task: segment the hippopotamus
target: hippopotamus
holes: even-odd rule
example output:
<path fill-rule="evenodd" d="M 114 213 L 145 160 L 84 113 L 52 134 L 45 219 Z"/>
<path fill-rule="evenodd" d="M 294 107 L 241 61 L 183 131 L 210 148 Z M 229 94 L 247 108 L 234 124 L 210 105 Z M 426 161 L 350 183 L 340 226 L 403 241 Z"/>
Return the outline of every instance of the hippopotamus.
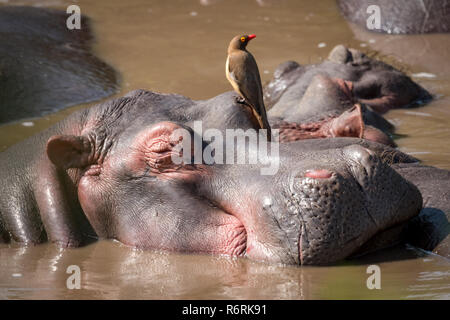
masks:
<path fill-rule="evenodd" d="M 94 55 L 91 49 L 94 38 L 91 31 L 89 19 L 85 16 L 81 16 L 81 29 L 69 30 L 66 25 L 66 20 L 70 17 L 66 12 L 47 8 L 12 6 L 0 6 L 0 108 L 0 123 L 4 123 L 32 117 L 42 116 L 73 105 L 99 100 L 116 92 L 118 88 L 118 75 L 114 69 Z"/>
<path fill-rule="evenodd" d="M 386 0 L 337 0 L 338 6 L 343 16 L 348 20 L 370 31 L 392 34 L 412 34 L 435 33 L 442 33 L 450 31 L 450 5 L 447 1 L 435 0 L 398 0 L 394 1 Z M 372 20 L 371 16 L 375 14 L 379 14 L 379 26 L 370 22 L 368 28 L 368 20 Z M 379 8 L 374 10 L 368 7 L 376 5 Z"/>
<path fill-rule="evenodd" d="M 344 81 L 321 75 L 316 75 L 298 104 L 291 104 L 289 109 L 285 108 L 282 114 L 276 115 L 275 111 L 270 113 L 270 122 L 273 128 L 279 129 L 280 142 L 288 142 L 305 139 L 336 137 L 358 137 L 396 147 L 395 143 L 390 136 L 394 130 L 392 124 L 363 104 L 354 102 L 353 98 Z"/>
<path fill-rule="evenodd" d="M 335 92 L 337 87 L 342 87 L 342 96 L 350 97 L 353 103 L 360 103 L 369 109 L 379 113 L 384 113 L 393 108 L 407 107 L 430 100 L 432 96 L 423 88 L 409 78 L 406 74 L 379 60 L 373 59 L 357 50 L 338 45 L 330 53 L 325 61 L 316 65 L 301 65 L 293 61 L 287 61 L 278 66 L 274 73 L 273 79 L 264 87 L 264 97 L 269 117 L 278 117 L 283 118 L 289 116 L 295 106 L 301 106 L 297 111 L 297 118 L 308 118 L 312 114 L 326 116 L 339 114 L 348 109 L 348 104 L 337 101 L 334 96 L 330 99 L 323 87 L 330 88 L 331 92 Z M 375 117 L 371 111 L 372 122 L 383 123 L 381 117 Z M 305 96 L 306 102 L 300 103 Z M 319 113 L 317 110 L 319 105 L 321 109 Z M 379 129 L 386 129 L 378 126 Z"/>
<path fill-rule="evenodd" d="M 200 152 L 204 152 L 213 142 L 200 131 L 209 129 L 227 135 L 232 128 L 237 130 L 231 139 L 242 137 L 248 130 L 258 128 L 251 111 L 236 102 L 236 93 L 228 92 L 207 100 L 195 101 L 180 95 L 138 90 L 126 95 L 74 113 L 54 126 L 11 147 L 0 155 L 0 175 L 3 182 L 0 189 L 0 239 L 26 245 L 50 241 L 62 247 L 77 247 L 99 238 L 115 239 L 132 247 L 188 253 L 230 255 L 273 263 L 300 265 L 335 263 L 356 253 L 372 238 L 396 226 L 403 225 L 418 215 L 422 207 L 422 197 L 418 188 L 391 167 L 392 163 L 413 164 L 417 160 L 385 145 L 359 138 L 330 138 L 298 141 L 282 144 L 262 138 L 256 142 L 249 140 L 226 152 L 232 159 L 242 154 L 253 156 L 263 148 L 271 151 L 262 162 L 244 163 L 212 161 L 191 161 L 189 156 L 181 162 L 174 161 L 173 155 L 183 153 L 183 160 L 189 149 L 178 150 L 177 146 L 187 140 L 200 137 Z M 278 168 L 270 174 L 261 174 L 261 168 L 276 163 Z M 188 135 L 176 136 L 180 130 Z"/>
<path fill-rule="evenodd" d="M 450 232 L 450 171 L 423 165 L 419 163 L 410 164 L 398 163 L 391 166 L 406 179 L 413 182 L 419 189 L 423 197 L 423 207 L 419 215 L 407 224 L 404 236 L 410 244 L 423 249 L 428 250 L 450 259 L 450 239 L 448 236 Z"/>
<path fill-rule="evenodd" d="M 348 25 L 355 38 L 359 41 L 368 44 L 371 50 L 375 50 L 380 55 L 391 60 L 391 56 L 394 63 L 400 61 L 401 65 L 412 66 L 408 69 L 413 69 L 415 73 L 412 73 L 413 78 L 433 79 L 437 77 L 446 77 L 450 72 L 450 65 L 445 62 L 449 60 L 450 55 L 448 33 L 434 34 L 425 34 L 412 35 L 408 34 L 396 35 L 388 35 L 381 33 L 373 33 L 355 24 L 349 23 Z M 439 86 L 434 86 L 433 83 L 427 82 L 427 90 L 441 91 Z"/>

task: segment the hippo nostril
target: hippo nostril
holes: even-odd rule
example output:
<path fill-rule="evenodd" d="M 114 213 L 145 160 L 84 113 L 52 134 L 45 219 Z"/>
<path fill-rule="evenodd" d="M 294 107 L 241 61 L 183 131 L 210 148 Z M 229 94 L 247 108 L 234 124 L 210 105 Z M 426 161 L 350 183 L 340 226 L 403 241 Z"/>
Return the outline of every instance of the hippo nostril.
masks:
<path fill-rule="evenodd" d="M 310 178 L 317 179 L 327 179 L 331 177 L 333 173 L 328 170 L 324 169 L 320 169 L 318 170 L 310 170 L 305 173 L 305 176 Z"/>

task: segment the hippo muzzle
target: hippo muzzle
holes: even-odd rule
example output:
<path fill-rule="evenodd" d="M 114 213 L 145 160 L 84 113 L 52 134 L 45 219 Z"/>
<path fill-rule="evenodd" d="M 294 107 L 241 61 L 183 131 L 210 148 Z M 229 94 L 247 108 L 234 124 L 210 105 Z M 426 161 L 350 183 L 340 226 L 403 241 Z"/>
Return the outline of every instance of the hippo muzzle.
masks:
<path fill-rule="evenodd" d="M 341 260 L 351 255 L 367 241 L 377 233 L 407 220 L 418 214 L 421 208 L 422 200 L 420 193 L 414 185 L 405 180 L 380 159 L 370 151 L 358 145 L 352 145 L 342 149 L 341 156 L 345 161 L 335 161 L 335 165 L 315 163 L 314 169 L 308 169 L 296 175 L 290 185 L 291 196 L 286 202 L 288 212 L 290 217 L 298 216 L 299 228 L 298 245 L 299 265 L 313 265 L 327 264 Z"/>

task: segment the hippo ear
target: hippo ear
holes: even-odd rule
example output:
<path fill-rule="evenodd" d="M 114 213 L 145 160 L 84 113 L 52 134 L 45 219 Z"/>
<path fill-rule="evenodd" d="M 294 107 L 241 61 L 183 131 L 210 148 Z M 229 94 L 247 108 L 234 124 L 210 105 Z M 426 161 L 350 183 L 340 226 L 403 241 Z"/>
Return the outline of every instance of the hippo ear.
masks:
<path fill-rule="evenodd" d="M 331 131 L 334 137 L 355 137 L 362 138 L 364 134 L 364 125 L 361 108 L 361 107 L 358 103 L 354 106 L 340 115 L 340 116 L 334 119 L 331 125 Z"/>
<path fill-rule="evenodd" d="M 364 132 L 363 138 L 367 140 L 369 140 L 384 144 L 394 148 L 397 147 L 396 143 L 386 134 L 380 130 L 374 127 L 370 126 L 366 126 Z"/>
<path fill-rule="evenodd" d="M 350 61 L 351 61 L 352 57 L 351 52 L 343 45 L 338 45 L 333 48 L 328 57 L 328 60 L 332 61 L 332 62 L 344 64 Z"/>
<path fill-rule="evenodd" d="M 89 141 L 85 136 L 63 135 L 55 135 L 50 138 L 47 143 L 47 154 L 50 161 L 58 167 L 63 169 L 74 168 L 83 168 L 90 164 L 89 159 L 91 152 L 91 146 Z"/>

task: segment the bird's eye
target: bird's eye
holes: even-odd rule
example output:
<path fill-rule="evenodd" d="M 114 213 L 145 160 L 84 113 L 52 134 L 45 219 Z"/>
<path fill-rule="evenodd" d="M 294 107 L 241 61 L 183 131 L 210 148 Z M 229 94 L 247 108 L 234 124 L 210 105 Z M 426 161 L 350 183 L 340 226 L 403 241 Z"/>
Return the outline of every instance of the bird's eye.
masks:
<path fill-rule="evenodd" d="M 245 42 L 246 38 L 245 37 L 241 37 L 240 40 L 241 42 Z"/>

